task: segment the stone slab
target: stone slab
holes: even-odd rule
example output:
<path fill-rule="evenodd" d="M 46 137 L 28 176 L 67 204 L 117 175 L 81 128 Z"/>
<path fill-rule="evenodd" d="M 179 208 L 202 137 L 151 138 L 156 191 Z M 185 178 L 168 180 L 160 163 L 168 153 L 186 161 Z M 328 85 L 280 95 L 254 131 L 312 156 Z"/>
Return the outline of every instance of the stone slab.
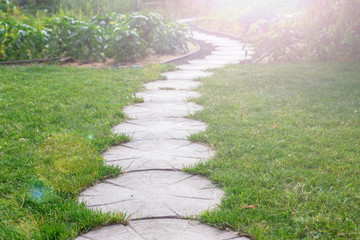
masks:
<path fill-rule="evenodd" d="M 158 118 L 162 118 L 169 117 L 167 118 L 185 117 L 190 114 L 194 114 L 195 112 L 203 110 L 203 107 L 195 103 L 179 101 L 180 102 L 149 102 L 141 103 L 125 107 L 123 112 L 132 119 L 145 119 Z"/>
<path fill-rule="evenodd" d="M 172 139 L 181 139 L 186 140 L 190 134 L 197 133 L 206 130 L 206 124 L 200 121 L 193 120 L 185 118 L 166 118 L 164 119 L 138 120 L 132 120 L 125 123 L 120 124 L 113 127 L 113 131 L 118 134 L 124 134 L 130 136 L 134 141 L 139 140 L 149 140 Z"/>
<path fill-rule="evenodd" d="M 225 56 L 210 55 L 204 58 L 207 60 L 215 60 L 213 61 L 222 60 L 227 60 L 232 61 L 232 60 L 236 61 L 237 60 L 241 60 L 245 58 L 245 55 L 241 56 L 240 55 L 226 56 Z"/>
<path fill-rule="evenodd" d="M 214 64 L 216 65 L 206 64 L 208 65 L 200 64 L 184 64 L 182 65 L 178 65 L 177 67 L 182 70 L 207 70 L 211 69 L 218 68 L 218 65 Z"/>
<path fill-rule="evenodd" d="M 128 171 L 154 169 L 167 169 L 171 170 L 176 169 L 181 169 L 185 166 L 191 166 L 199 162 L 204 161 L 214 156 L 215 152 L 207 145 L 197 143 L 193 143 L 187 140 L 161 139 L 162 140 L 143 141 L 135 141 L 124 144 L 120 146 L 116 146 L 103 153 L 103 157 L 106 161 L 106 164 L 118 166 L 122 167 L 123 171 Z"/>
<path fill-rule="evenodd" d="M 168 80 L 191 80 L 196 79 L 200 77 L 205 77 L 210 76 L 214 73 L 210 72 L 199 71 L 189 70 L 176 70 L 178 71 L 174 71 L 161 74 Z"/>
<path fill-rule="evenodd" d="M 245 50 L 241 51 L 215 51 L 211 52 L 211 55 L 220 56 L 245 56 Z"/>
<path fill-rule="evenodd" d="M 155 240 L 153 239 L 162 240 L 235 240 L 250 240 L 249 238 L 241 237 L 238 233 L 222 230 L 206 225 L 200 223 L 196 221 L 179 219 L 154 219 L 152 220 L 147 220 L 131 221 L 128 226 L 118 225 L 113 225 L 92 231 L 81 236 L 77 240 L 120 240 L 120 239 L 125 240 Z"/>
<path fill-rule="evenodd" d="M 161 81 L 156 81 L 145 84 L 144 87 L 148 89 L 149 90 L 159 90 L 164 89 L 183 90 L 190 90 L 195 89 L 201 85 L 201 82 L 197 81 L 187 80 L 159 80 Z"/>
<path fill-rule="evenodd" d="M 239 45 L 240 46 L 219 46 L 215 47 L 215 51 L 244 51 L 243 47 Z"/>
<path fill-rule="evenodd" d="M 119 212 L 126 213 L 133 218 L 164 217 L 184 217 L 197 215 L 206 210 L 215 208 L 220 203 L 224 193 L 218 189 L 208 180 L 202 176 L 192 175 L 183 172 L 175 171 L 146 171 L 144 172 L 138 172 L 126 173 L 89 188 L 82 192 L 79 197 L 80 202 L 84 202 L 89 208 L 103 211 L 104 212 Z"/>
<path fill-rule="evenodd" d="M 196 92 L 197 91 L 181 90 L 150 90 L 152 91 L 148 91 L 136 93 L 136 96 L 139 97 L 143 98 L 145 102 L 160 102 L 179 101 L 186 101 L 190 98 L 196 98 L 200 97 L 200 93 Z"/>
<path fill-rule="evenodd" d="M 188 62 L 191 64 L 201 64 L 208 65 L 206 64 L 217 65 L 219 67 L 223 67 L 229 64 L 233 64 L 241 62 L 237 60 L 215 59 L 211 60 L 207 59 L 201 59 L 199 60 L 192 60 Z"/>

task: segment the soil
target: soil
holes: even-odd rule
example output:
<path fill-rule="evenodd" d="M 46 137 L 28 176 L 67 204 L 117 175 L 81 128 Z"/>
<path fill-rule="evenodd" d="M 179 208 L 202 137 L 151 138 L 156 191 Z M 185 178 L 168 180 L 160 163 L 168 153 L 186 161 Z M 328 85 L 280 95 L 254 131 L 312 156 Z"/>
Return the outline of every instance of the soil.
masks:
<path fill-rule="evenodd" d="M 90 68 L 113 68 L 138 67 L 142 67 L 151 64 L 155 64 L 169 62 L 175 63 L 177 60 L 173 62 L 172 60 L 186 56 L 192 53 L 199 51 L 199 46 L 198 46 L 194 44 L 189 44 L 188 47 L 189 48 L 188 52 L 180 53 L 179 54 L 165 55 L 156 54 L 152 52 L 147 56 L 146 57 L 135 62 L 127 63 L 119 63 L 117 62 L 113 59 L 109 58 L 104 62 L 94 62 L 84 63 L 83 61 L 79 60 L 72 62 L 67 62 L 60 65 L 65 66 L 79 67 Z"/>
<path fill-rule="evenodd" d="M 215 48 L 212 44 L 206 43 L 207 42 L 197 40 L 196 42 L 200 47 L 199 51 L 195 52 L 192 54 L 188 56 L 172 61 L 171 62 L 172 64 L 179 65 L 188 63 L 188 61 L 197 59 L 201 59 L 211 54 L 211 52 L 215 50 Z"/>

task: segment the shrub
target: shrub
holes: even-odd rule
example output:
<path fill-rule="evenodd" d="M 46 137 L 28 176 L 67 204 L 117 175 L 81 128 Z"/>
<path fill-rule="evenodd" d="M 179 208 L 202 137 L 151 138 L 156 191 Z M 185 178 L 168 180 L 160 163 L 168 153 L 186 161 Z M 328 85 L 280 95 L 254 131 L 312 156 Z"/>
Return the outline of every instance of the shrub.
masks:
<path fill-rule="evenodd" d="M 43 50 L 45 46 L 48 41 L 48 34 L 44 31 L 39 31 L 32 27 L 23 23 L 12 20 L 4 20 L 0 22 L 0 59 L 6 60 L 29 59 L 37 58 L 43 55 Z"/>
<path fill-rule="evenodd" d="M 183 51 L 187 50 L 187 42 L 190 40 L 189 35 L 189 29 L 175 22 L 165 22 L 160 15 L 152 13 L 133 13 L 128 15 L 112 13 L 109 14 L 102 14 L 95 17 L 88 21 L 81 21 L 74 18 L 66 16 L 55 18 L 45 18 L 42 22 L 34 18 L 29 19 L 24 17 L 22 19 L 10 18 L 0 23 L 0 60 L 10 60 L 33 59 L 41 56 L 50 57 L 72 57 L 75 59 L 81 59 L 87 62 L 91 60 L 100 61 L 98 60 L 106 61 L 106 57 L 112 57 L 119 61 L 133 61 L 147 54 L 147 49 L 152 49 L 157 53 L 173 53 L 177 51 Z M 23 20 L 37 28 L 22 23 L 18 20 Z"/>
<path fill-rule="evenodd" d="M 76 59 L 84 59 L 86 62 L 92 59 L 96 60 L 101 59 L 105 61 L 106 57 L 104 51 L 104 32 L 100 27 L 83 21 L 79 21 L 73 18 L 64 16 L 66 17 L 52 19 L 47 21 L 47 25 L 51 30 L 49 45 L 49 54 L 56 56 L 70 56 Z"/>
<path fill-rule="evenodd" d="M 256 45 L 258 52 L 269 52 L 271 61 L 294 60 L 339 61 L 360 61 L 360 0 L 336 1 L 319 0 L 309 3 L 305 10 L 296 14 L 291 18 L 285 18 L 268 22 L 261 27 L 262 22 L 254 24 L 251 31 L 248 32 L 247 40 L 250 41 Z"/>

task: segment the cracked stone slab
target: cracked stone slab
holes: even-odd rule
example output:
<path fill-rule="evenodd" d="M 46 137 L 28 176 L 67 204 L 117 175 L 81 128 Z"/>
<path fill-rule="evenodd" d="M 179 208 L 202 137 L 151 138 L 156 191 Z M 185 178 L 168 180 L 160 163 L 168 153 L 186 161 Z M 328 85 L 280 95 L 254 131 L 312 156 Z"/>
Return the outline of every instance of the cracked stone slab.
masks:
<path fill-rule="evenodd" d="M 210 72 L 199 71 L 189 70 L 177 70 L 179 71 L 174 71 L 161 74 L 166 77 L 167 80 L 190 80 L 195 79 L 201 77 L 205 77 L 210 76 L 214 73 Z"/>
<path fill-rule="evenodd" d="M 111 148 L 103 154 L 103 158 L 106 160 L 106 164 L 120 166 L 125 171 L 131 171 L 151 169 L 181 169 L 185 166 L 191 166 L 197 163 L 207 160 L 215 155 L 215 152 L 208 146 L 204 144 L 194 143 L 187 140 L 174 140 L 160 139 L 162 140 L 144 141 L 135 141 Z"/>
<path fill-rule="evenodd" d="M 146 239 L 151 240 L 155 239 L 160 240 L 238 240 L 249 240 L 249 238 L 241 237 L 238 233 L 222 230 L 206 225 L 200 223 L 196 221 L 179 219 L 154 219 L 152 220 L 142 220 L 130 222 L 127 226 L 119 225 L 115 225 L 107 226 L 103 228 L 94 230 L 79 237 L 77 240 L 101 240 L 105 239 L 110 240 L 128 239 L 137 240 L 142 240 Z"/>
<path fill-rule="evenodd" d="M 202 176 L 192 175 L 183 172 L 175 171 L 145 171 L 143 172 L 136 172 L 126 173 L 117 177 L 89 188 L 82 192 L 79 198 L 80 202 L 84 202 L 89 208 L 100 210 L 104 212 L 121 212 L 126 213 L 133 218 L 164 217 L 185 217 L 199 214 L 208 209 L 212 209 L 219 205 L 224 194 L 221 190 L 217 189 L 211 182 Z"/>
<path fill-rule="evenodd" d="M 187 80 L 159 80 L 161 81 L 156 81 L 145 84 L 144 87 L 145 87 L 149 90 L 159 90 L 164 89 L 183 90 L 190 90 L 195 89 L 201 85 L 201 82 L 197 81 Z"/>
<path fill-rule="evenodd" d="M 190 98 L 195 98 L 200 97 L 200 93 L 196 92 L 197 91 L 181 90 L 150 90 L 152 91 L 148 91 L 136 93 L 136 96 L 139 97 L 143 98 L 145 102 L 162 102 L 167 101 L 165 102 L 172 101 L 186 101 Z"/>
<path fill-rule="evenodd" d="M 141 103 L 125 107 L 123 112 L 129 117 L 133 119 L 146 119 L 166 117 L 172 118 L 179 117 L 184 117 L 190 114 L 194 114 L 195 112 L 203 110 L 203 107 L 195 103 L 179 101 L 180 102 L 149 102 Z"/>
<path fill-rule="evenodd" d="M 206 130 L 206 124 L 200 121 L 193 120 L 184 118 L 166 118 L 164 119 L 140 120 L 134 120 L 124 123 L 117 125 L 113 128 L 113 131 L 118 134 L 124 134 L 130 136 L 134 140 L 149 140 L 172 139 L 182 139 L 186 140 L 189 135 L 194 133 L 198 133 Z"/>

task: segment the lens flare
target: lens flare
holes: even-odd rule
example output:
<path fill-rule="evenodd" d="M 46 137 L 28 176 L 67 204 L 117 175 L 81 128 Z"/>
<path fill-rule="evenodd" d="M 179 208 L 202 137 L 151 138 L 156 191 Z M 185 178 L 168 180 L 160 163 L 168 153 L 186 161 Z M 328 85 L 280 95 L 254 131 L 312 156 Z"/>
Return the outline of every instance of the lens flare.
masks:
<path fill-rule="evenodd" d="M 52 195 L 52 190 L 46 186 L 45 185 L 42 181 L 38 180 L 36 180 L 31 183 L 30 184 L 28 192 L 28 196 L 30 200 L 37 203 L 41 203 L 49 200 L 53 194 Z"/>

